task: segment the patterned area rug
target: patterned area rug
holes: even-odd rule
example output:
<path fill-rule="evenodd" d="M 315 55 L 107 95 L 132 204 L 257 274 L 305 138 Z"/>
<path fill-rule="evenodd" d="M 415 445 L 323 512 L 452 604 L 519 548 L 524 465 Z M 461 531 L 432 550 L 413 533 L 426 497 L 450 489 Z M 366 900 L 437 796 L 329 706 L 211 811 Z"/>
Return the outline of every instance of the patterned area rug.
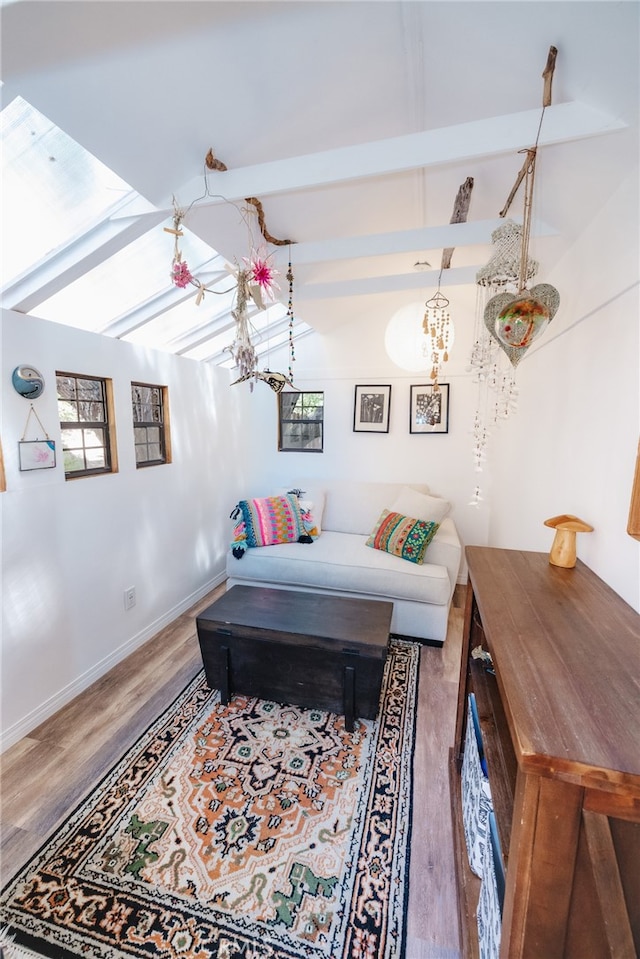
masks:
<path fill-rule="evenodd" d="M 378 720 L 357 722 L 353 734 L 345 730 L 343 716 L 237 696 L 225 707 L 200 673 L 2 893 L 0 922 L 17 944 L 46 957 L 205 959 L 392 959 L 402 958 L 407 903 L 412 775 L 419 645 L 392 639 L 385 671 Z"/>

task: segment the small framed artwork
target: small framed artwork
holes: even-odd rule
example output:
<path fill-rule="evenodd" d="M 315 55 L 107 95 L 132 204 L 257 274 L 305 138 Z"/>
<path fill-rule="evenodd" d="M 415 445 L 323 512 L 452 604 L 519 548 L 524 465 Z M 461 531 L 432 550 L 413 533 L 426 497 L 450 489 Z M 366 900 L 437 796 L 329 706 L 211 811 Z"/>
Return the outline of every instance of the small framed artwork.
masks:
<path fill-rule="evenodd" d="M 354 412 L 354 423 L 353 430 L 359 432 L 367 432 L 388 433 L 389 429 L 390 400 L 391 396 L 391 385 L 376 386 L 362 385 L 356 385 L 355 389 Z"/>
<path fill-rule="evenodd" d="M 448 433 L 449 405 L 449 384 L 439 384 L 437 387 L 433 385 L 410 385 L 410 433 Z"/>
<path fill-rule="evenodd" d="M 55 442 L 51 440 L 33 440 L 31 441 L 19 441 L 19 471 L 26 471 L 52 468 L 56 466 Z"/>

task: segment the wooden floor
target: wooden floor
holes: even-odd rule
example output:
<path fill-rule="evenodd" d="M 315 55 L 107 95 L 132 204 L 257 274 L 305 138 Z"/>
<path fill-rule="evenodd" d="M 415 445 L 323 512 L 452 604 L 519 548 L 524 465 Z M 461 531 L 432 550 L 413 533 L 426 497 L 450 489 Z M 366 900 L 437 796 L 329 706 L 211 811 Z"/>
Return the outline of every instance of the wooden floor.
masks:
<path fill-rule="evenodd" d="M 0 762 L 0 869 L 2 886 L 39 847 L 58 824 L 202 667 L 194 617 L 225 589 L 222 585 L 95 683 L 90 688 L 2 755 Z M 422 646 L 419 685 L 407 948 L 406 959 L 456 959 L 460 956 L 448 774 L 448 750 L 453 741 L 462 630 L 463 610 L 456 597 L 451 609 L 448 638 L 443 648 Z"/>

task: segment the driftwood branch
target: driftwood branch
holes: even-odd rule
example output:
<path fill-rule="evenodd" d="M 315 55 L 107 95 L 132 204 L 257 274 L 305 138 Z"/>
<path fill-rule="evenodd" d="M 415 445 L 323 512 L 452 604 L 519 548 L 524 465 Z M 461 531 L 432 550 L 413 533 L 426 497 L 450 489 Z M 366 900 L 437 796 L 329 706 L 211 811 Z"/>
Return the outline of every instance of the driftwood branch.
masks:
<path fill-rule="evenodd" d="M 266 229 L 264 214 L 261 201 L 255 197 L 247 197 L 244 201 L 256 207 L 260 229 L 265 240 L 270 243 L 277 246 L 285 246 L 295 244 L 296 241 L 288 239 L 278 239 L 272 236 Z"/>
<path fill-rule="evenodd" d="M 452 224 L 465 222 L 467 218 L 474 181 L 472 177 L 468 177 L 460 187 L 454 204 L 454 208 L 450 223 Z M 450 266 L 453 253 L 455 248 L 451 247 L 443 249 L 441 265 L 441 270 L 448 269 Z"/>
<path fill-rule="evenodd" d="M 521 183 L 525 176 L 536 153 L 536 148 L 531 148 L 526 151 L 527 155 L 523 165 L 517 176 L 516 180 L 507 200 L 505 205 L 498 215 L 502 218 L 505 217 Z"/>
<path fill-rule="evenodd" d="M 543 99 L 543 112 L 546 107 L 551 105 L 552 83 L 558 49 L 554 46 L 550 46 L 547 61 L 542 76 L 544 80 Z M 504 218 L 507 213 L 520 185 L 526 174 L 528 169 L 536 154 L 537 142 L 536 146 L 527 150 L 527 156 L 523 165 L 519 172 L 513 187 L 503 208 L 499 213 L 499 217 Z"/>
<path fill-rule="evenodd" d="M 221 161 L 216 158 L 211 147 L 205 158 L 205 163 L 208 169 L 222 172 L 227 171 L 227 166 Z"/>
<path fill-rule="evenodd" d="M 543 107 L 550 106 L 552 101 L 552 83 L 555 65 L 558 50 L 555 46 L 550 46 L 547 62 L 544 70 L 542 76 L 544 80 L 543 101 Z"/>
<path fill-rule="evenodd" d="M 244 201 L 254 206 L 257 211 L 258 220 L 261 232 L 265 240 L 270 243 L 277 246 L 284 246 L 294 244 L 295 241 L 287 239 L 280 240 L 272 236 L 266 228 L 263 209 L 261 201 L 255 197 L 247 197 Z M 212 148 L 210 148 L 205 158 L 205 164 L 208 169 L 223 172 L 228 170 L 227 166 L 221 161 L 216 158 Z"/>

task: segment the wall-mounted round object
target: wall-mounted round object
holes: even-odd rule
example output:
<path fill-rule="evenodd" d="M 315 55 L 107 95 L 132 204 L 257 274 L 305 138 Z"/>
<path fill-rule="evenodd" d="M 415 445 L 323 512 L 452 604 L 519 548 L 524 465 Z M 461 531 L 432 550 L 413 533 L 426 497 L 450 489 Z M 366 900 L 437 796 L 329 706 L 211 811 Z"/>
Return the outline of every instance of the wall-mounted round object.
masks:
<path fill-rule="evenodd" d="M 20 395 L 28 399 L 33 399 L 38 397 L 44 392 L 44 380 L 41 373 L 33 367 L 26 365 L 22 365 L 15 368 L 12 374 L 12 382 L 15 389 Z"/>
<path fill-rule="evenodd" d="M 386 327 L 384 339 L 384 344 L 387 355 L 398 367 L 406 371 L 428 373 L 432 366 L 432 355 L 431 338 L 425 334 L 423 326 L 426 303 L 417 301 L 401 307 L 393 314 Z M 449 330 L 448 353 L 453 346 L 455 335 L 453 325 L 450 321 Z"/>

